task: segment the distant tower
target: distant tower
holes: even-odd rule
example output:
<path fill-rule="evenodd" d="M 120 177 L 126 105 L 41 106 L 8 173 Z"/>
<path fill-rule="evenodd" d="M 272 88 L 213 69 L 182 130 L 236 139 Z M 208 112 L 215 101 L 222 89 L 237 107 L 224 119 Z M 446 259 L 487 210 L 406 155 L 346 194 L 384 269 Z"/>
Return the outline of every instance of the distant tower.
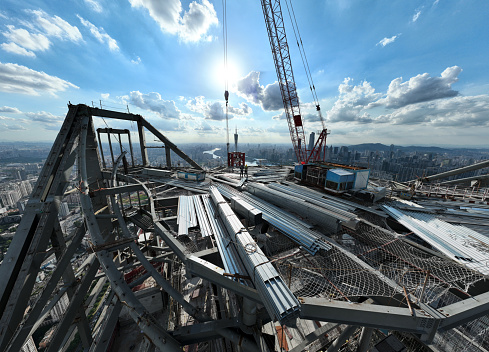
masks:
<path fill-rule="evenodd" d="M 235 146 L 235 152 L 238 152 L 238 137 L 237 128 L 236 128 L 234 136 Z"/>
<path fill-rule="evenodd" d="M 310 151 L 313 150 L 315 141 L 315 133 L 313 132 L 311 132 L 310 135 L 308 148 Z"/>

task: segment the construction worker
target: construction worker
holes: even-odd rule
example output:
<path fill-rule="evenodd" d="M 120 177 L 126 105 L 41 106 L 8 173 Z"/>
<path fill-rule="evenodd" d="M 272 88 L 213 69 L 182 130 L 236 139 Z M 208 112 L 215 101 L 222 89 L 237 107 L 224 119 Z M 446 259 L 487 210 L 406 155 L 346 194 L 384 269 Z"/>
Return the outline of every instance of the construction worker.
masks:
<path fill-rule="evenodd" d="M 242 179 L 244 172 L 244 167 L 242 163 L 240 166 L 240 176 Z"/>
<path fill-rule="evenodd" d="M 246 164 L 244 168 L 245 172 L 246 179 L 248 179 L 248 165 Z"/>

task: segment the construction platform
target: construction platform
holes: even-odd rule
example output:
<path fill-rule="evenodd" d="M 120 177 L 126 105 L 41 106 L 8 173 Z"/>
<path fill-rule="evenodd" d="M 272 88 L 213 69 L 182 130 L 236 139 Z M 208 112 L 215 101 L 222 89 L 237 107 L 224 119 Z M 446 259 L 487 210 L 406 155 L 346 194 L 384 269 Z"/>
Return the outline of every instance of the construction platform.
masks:
<path fill-rule="evenodd" d="M 293 178 L 294 167 L 250 168 L 246 179 L 228 170 L 205 170 L 141 116 L 84 106 L 72 104 L 27 205 L 25 213 L 0 268 L 0 317 L 0 351 L 20 351 L 46 326 L 51 332 L 43 341 L 46 351 L 254 351 L 385 351 L 389 350 L 430 351 L 486 351 L 489 347 L 488 335 L 489 287 L 487 280 L 489 261 L 488 205 L 431 197 L 421 191 L 408 202 L 395 196 L 399 186 L 376 184 L 389 187 L 386 198 L 374 204 L 351 197 L 336 197 L 297 183 Z M 81 223 L 70 231 L 59 225 L 59 205 L 67 196 L 79 199 Z M 134 148 L 129 129 L 94 129 L 94 117 L 136 123 L 138 142 Z M 147 132 L 163 143 L 166 167 L 151 165 L 148 158 Z M 110 156 L 103 155 L 103 134 L 107 134 Z M 172 168 L 172 158 L 186 163 L 184 168 Z"/>

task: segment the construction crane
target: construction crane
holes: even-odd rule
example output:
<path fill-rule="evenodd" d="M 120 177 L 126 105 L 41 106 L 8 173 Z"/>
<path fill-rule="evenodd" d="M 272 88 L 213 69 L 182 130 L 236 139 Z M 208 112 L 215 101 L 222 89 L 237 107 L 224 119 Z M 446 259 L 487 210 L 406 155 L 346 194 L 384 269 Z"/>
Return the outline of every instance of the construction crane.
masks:
<path fill-rule="evenodd" d="M 326 144 L 327 129 L 325 127 L 325 123 L 320 111 L 319 103 L 315 94 L 315 89 L 309 74 L 308 75 L 311 90 L 316 101 L 316 106 L 323 128 L 312 150 L 308 150 L 304 132 L 303 121 L 300 109 L 299 99 L 294 78 L 282 12 L 280 0 L 261 0 L 263 12 L 277 75 L 292 143 L 298 162 L 302 164 L 306 164 L 310 162 L 315 162 L 324 161 L 324 153 L 321 152 Z M 307 58 L 304 63 L 305 56 L 301 52 L 307 75 L 308 69 Z M 294 32 L 297 36 L 296 30 L 292 21 Z M 300 49 L 299 39 L 297 39 L 297 43 Z M 290 13 L 290 10 L 286 0 L 287 5 Z"/>

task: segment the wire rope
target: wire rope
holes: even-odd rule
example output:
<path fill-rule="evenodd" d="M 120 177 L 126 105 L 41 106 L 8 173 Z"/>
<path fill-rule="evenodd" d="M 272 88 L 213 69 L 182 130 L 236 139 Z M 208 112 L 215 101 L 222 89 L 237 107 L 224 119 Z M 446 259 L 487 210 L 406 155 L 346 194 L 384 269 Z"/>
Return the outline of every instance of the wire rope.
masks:
<path fill-rule="evenodd" d="M 229 154 L 230 143 L 229 140 L 229 129 L 228 106 L 228 100 L 229 96 L 228 83 L 228 68 L 227 45 L 227 0 L 222 0 L 223 12 L 223 38 L 224 60 L 224 69 L 225 91 L 224 95 L 225 99 L 225 104 L 226 126 L 226 139 L 227 157 Z"/>
<path fill-rule="evenodd" d="M 310 68 L 305 50 L 303 44 L 294 10 L 291 0 L 285 0 L 286 5 L 289 15 L 291 22 L 292 27 L 301 58 L 304 68 L 308 82 L 310 90 L 318 112 L 322 125 L 323 129 L 325 129 L 325 122 L 323 117 L 320 111 L 320 106 L 319 101 L 313 80 Z"/>

